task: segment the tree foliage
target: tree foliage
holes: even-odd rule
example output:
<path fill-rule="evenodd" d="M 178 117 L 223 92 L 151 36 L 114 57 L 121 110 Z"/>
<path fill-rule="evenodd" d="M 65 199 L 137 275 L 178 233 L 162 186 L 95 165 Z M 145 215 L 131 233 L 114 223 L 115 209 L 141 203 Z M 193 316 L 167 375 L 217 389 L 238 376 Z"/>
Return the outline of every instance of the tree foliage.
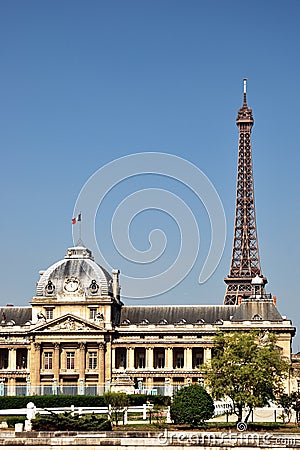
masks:
<path fill-rule="evenodd" d="M 173 401 L 170 408 L 171 418 L 176 424 L 186 424 L 196 428 L 206 420 L 210 419 L 214 413 L 214 404 L 212 398 L 202 386 L 194 384 L 179 390 L 174 397 Z"/>
<path fill-rule="evenodd" d="M 242 414 L 243 408 L 247 408 L 248 412 L 244 420 L 247 421 L 253 408 L 267 406 L 270 400 L 275 400 L 282 392 L 282 383 L 289 366 L 281 357 L 273 335 L 265 334 L 264 335 L 252 332 L 246 333 L 235 332 L 233 333 L 220 333 L 215 337 L 213 357 L 210 365 L 205 367 L 206 376 L 214 398 L 221 399 L 230 398 L 234 405 L 234 411 L 238 417 L 238 421 L 242 421 Z"/>
<path fill-rule="evenodd" d="M 104 396 L 104 401 L 107 406 L 111 405 L 111 410 L 115 417 L 115 422 L 117 426 L 119 417 L 118 414 L 123 411 L 125 407 L 129 406 L 129 399 L 127 394 L 122 392 L 113 392 L 109 391 L 105 393 L 104 392 L 103 398 Z"/>
<path fill-rule="evenodd" d="M 300 408 L 300 393 L 295 391 L 290 394 L 285 394 L 285 393 L 281 395 L 280 396 L 277 401 L 278 405 L 282 407 L 283 409 L 283 420 L 287 419 L 287 422 L 290 422 L 292 414 L 292 410 L 294 410 L 296 414 L 296 421 L 299 422 Z"/>

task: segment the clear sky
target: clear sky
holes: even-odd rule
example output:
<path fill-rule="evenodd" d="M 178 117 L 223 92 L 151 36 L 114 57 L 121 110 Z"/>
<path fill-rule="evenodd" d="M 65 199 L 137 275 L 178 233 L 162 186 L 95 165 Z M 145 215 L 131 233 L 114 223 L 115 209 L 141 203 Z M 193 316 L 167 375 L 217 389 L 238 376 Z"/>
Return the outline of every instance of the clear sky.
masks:
<path fill-rule="evenodd" d="M 202 204 L 178 182 L 162 180 L 159 176 L 139 176 L 123 182 L 112 191 L 99 210 L 96 223 L 96 236 L 111 265 L 140 278 L 145 265 L 128 268 L 128 262 L 114 253 L 109 230 L 112 215 L 117 205 L 137 188 L 158 187 L 170 190 L 186 201 L 198 220 L 201 233 L 201 249 L 194 268 L 181 284 L 165 294 L 139 302 L 157 304 L 222 304 L 225 288 L 223 280 L 229 270 L 233 230 L 237 148 L 236 112 L 242 103 L 242 78 L 248 77 L 248 104 L 252 107 L 255 121 L 252 135 L 258 232 L 263 273 L 269 280 L 268 291 L 277 296 L 279 310 L 300 329 L 299 306 L 299 159 L 300 137 L 299 131 L 300 27 L 300 1 L 256 0 L 250 2 L 214 0 L 102 0 L 1 0 L 0 5 L 0 58 L 1 237 L 0 304 L 27 305 L 34 293 L 39 271 L 63 257 L 68 246 L 72 245 L 71 220 L 75 203 L 82 186 L 95 171 L 117 158 L 140 152 L 162 152 L 180 156 L 200 168 L 214 184 L 223 204 L 227 222 L 227 239 L 224 253 L 218 268 L 205 284 L 199 285 L 198 278 L 210 244 L 209 222 Z M 147 248 L 149 231 L 162 226 L 173 244 L 158 270 L 167 265 L 179 240 L 176 227 L 167 215 L 157 210 L 138 215 L 130 231 L 133 243 L 143 251 Z M 295 338 L 294 351 L 300 351 L 300 338 Z M 126 304 L 136 304 L 137 300 L 125 299 Z M 84 240 L 84 216 L 82 230 Z"/>

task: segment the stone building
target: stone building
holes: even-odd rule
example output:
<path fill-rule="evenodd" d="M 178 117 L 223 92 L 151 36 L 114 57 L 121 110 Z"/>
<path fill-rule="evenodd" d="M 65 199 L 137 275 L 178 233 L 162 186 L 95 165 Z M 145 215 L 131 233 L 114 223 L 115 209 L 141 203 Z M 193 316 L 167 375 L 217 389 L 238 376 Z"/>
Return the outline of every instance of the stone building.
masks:
<path fill-rule="evenodd" d="M 239 128 L 239 151 L 236 211 L 233 249 L 230 273 L 225 279 L 227 288 L 223 305 L 124 306 L 120 298 L 119 271 L 114 269 L 111 275 L 95 262 L 91 251 L 83 246 L 69 248 L 64 258 L 41 273 L 30 306 L 16 307 L 9 305 L 0 308 L 0 395 L 61 393 L 101 393 L 106 389 L 170 394 L 175 387 L 201 381 L 200 365 L 211 359 L 215 333 L 221 332 L 257 330 L 266 333 L 275 333 L 282 357 L 292 362 L 291 345 L 295 330 L 290 320 L 281 316 L 276 307 L 276 299 L 269 296 L 265 290 L 266 279 L 261 273 L 256 232 L 250 135 L 253 123 L 252 110 L 247 106 L 246 92 L 244 88 L 244 103 L 238 113 L 237 124 Z M 292 378 L 287 381 L 287 390 L 297 389 L 296 379 Z M 293 357 L 298 374 L 299 358 Z"/>
<path fill-rule="evenodd" d="M 273 298 L 264 298 L 254 290 L 259 288 L 260 279 L 254 280 L 252 297 L 241 300 L 239 305 L 139 306 L 124 306 L 120 299 L 119 271 L 114 270 L 112 276 L 95 262 L 91 252 L 83 247 L 68 248 L 65 258 L 41 273 L 31 305 L 27 307 L 1 307 L 0 342 L 0 372 L 2 393 L 12 394 L 33 393 L 100 393 L 114 385 L 119 378 L 123 379 L 127 391 L 149 391 L 167 393 L 175 386 L 198 382 L 201 377 L 199 365 L 211 358 L 214 334 L 218 331 L 247 331 L 251 329 L 275 333 L 284 358 L 291 361 L 291 340 L 295 330 L 290 320 L 282 317 L 277 309 Z M 133 383 L 126 383 L 129 376 Z"/>

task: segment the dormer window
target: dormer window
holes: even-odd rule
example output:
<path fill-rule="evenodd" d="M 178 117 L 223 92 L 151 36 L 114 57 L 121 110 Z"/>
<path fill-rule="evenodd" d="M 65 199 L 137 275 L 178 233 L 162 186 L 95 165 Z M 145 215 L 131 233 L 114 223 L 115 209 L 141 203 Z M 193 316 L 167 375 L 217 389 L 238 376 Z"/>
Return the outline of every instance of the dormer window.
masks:
<path fill-rule="evenodd" d="M 217 325 L 223 325 L 223 320 L 221 319 L 217 319 L 215 323 Z"/>
<path fill-rule="evenodd" d="M 183 318 L 182 318 L 177 322 L 175 323 L 178 325 L 182 325 L 186 324 L 186 320 Z"/>
<path fill-rule="evenodd" d="M 259 314 L 255 314 L 252 318 L 252 320 L 262 320 L 262 318 Z"/>
<path fill-rule="evenodd" d="M 205 320 L 202 318 L 200 319 L 198 319 L 196 323 L 196 324 L 201 325 L 205 324 Z"/>
<path fill-rule="evenodd" d="M 51 280 L 49 280 L 46 286 L 46 294 L 51 295 L 54 293 L 55 289 L 55 287 Z"/>
<path fill-rule="evenodd" d="M 142 319 L 140 323 L 141 325 L 145 325 L 149 324 L 149 320 L 145 318 L 143 319 Z"/>
<path fill-rule="evenodd" d="M 158 324 L 161 325 L 167 325 L 168 323 L 169 322 L 165 319 L 160 319 L 162 320 L 159 320 Z"/>
<path fill-rule="evenodd" d="M 121 324 L 122 325 L 130 325 L 131 323 L 129 319 L 124 319 Z"/>

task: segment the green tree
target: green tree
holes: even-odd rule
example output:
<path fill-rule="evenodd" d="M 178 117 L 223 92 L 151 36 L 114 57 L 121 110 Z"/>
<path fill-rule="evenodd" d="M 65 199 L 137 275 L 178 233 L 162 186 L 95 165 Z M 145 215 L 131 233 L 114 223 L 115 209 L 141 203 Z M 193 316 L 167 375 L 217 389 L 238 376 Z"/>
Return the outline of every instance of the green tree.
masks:
<path fill-rule="evenodd" d="M 118 424 L 119 414 L 121 412 L 123 413 L 124 408 L 128 406 L 129 404 L 129 400 L 128 395 L 122 392 L 113 392 L 109 391 L 104 393 L 103 398 L 104 396 L 104 401 L 107 406 L 111 405 L 111 410 L 115 417 L 115 421 L 117 427 Z"/>
<path fill-rule="evenodd" d="M 277 401 L 278 405 L 282 407 L 284 411 L 283 414 L 283 420 L 287 419 L 288 422 L 290 422 L 292 414 L 292 410 L 294 410 L 296 415 L 296 422 L 299 422 L 300 408 L 300 393 L 295 391 L 290 394 L 282 394 Z"/>
<path fill-rule="evenodd" d="M 294 396 L 291 394 L 289 395 L 285 393 L 284 393 L 280 395 L 278 400 L 277 401 L 278 405 L 282 407 L 283 408 L 283 412 L 282 417 L 284 422 L 286 418 L 288 423 L 289 422 L 290 422 L 292 414 L 292 411 L 294 403 Z"/>
<path fill-rule="evenodd" d="M 292 407 L 294 410 L 296 414 L 296 422 L 299 422 L 300 410 L 300 393 L 295 391 L 291 395 L 293 400 L 293 404 Z"/>
<path fill-rule="evenodd" d="M 236 332 L 232 333 L 220 333 L 215 337 L 213 355 L 210 365 L 204 366 L 207 381 L 210 386 L 213 397 L 218 400 L 229 398 L 233 401 L 234 411 L 238 418 L 238 422 L 247 421 L 254 407 L 260 407 L 267 406 L 271 400 L 275 400 L 282 392 L 282 384 L 284 377 L 288 370 L 289 366 L 281 357 L 276 342 L 275 336 L 270 334 L 260 334 L 253 332 L 245 333 Z M 248 411 L 243 421 L 242 415 L 245 407 Z"/>
<path fill-rule="evenodd" d="M 175 424 L 187 424 L 193 427 L 197 427 L 213 416 L 214 412 L 214 404 L 212 398 L 201 385 L 192 384 L 179 390 L 174 397 L 173 401 L 170 408 L 171 418 Z"/>

